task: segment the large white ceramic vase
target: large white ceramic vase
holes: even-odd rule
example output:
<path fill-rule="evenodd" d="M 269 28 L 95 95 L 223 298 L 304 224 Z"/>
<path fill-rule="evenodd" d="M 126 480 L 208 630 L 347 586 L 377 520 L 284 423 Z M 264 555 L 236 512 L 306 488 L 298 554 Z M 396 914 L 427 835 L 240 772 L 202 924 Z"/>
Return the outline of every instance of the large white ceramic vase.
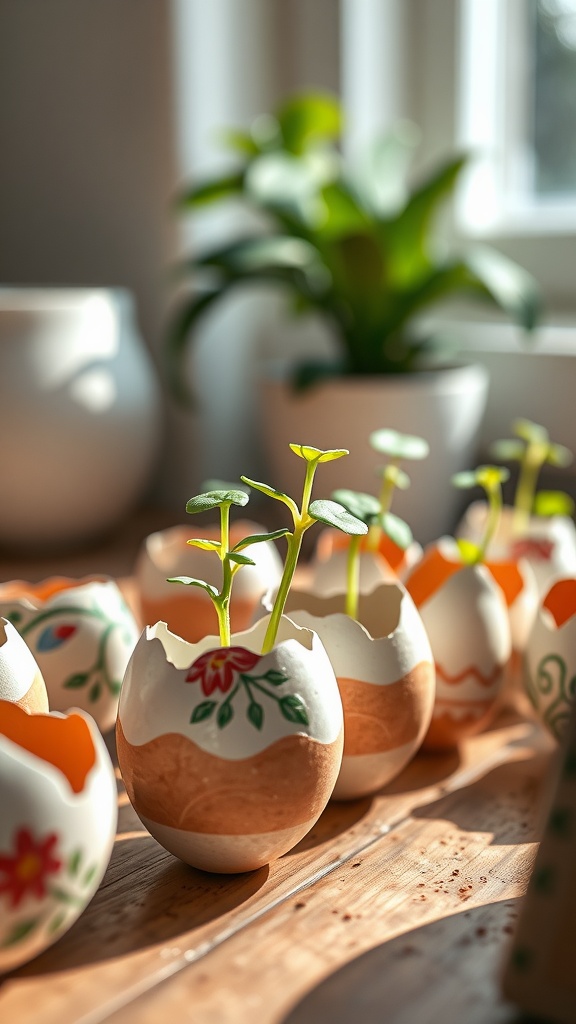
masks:
<path fill-rule="evenodd" d="M 131 294 L 123 289 L 87 288 L 0 288 L 0 478 L 4 482 L 0 514 L 0 544 L 70 545 L 106 531 L 128 513 L 143 493 L 156 457 L 160 435 L 160 393 L 149 356 L 138 332 Z"/>

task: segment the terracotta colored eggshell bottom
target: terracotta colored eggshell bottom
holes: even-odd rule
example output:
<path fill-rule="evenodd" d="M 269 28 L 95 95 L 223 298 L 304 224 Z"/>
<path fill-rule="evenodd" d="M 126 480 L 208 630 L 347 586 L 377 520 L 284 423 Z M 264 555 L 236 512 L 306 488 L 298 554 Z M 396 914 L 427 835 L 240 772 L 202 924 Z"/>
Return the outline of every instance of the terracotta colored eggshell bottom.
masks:
<path fill-rule="evenodd" d="M 332 798 L 336 800 L 352 800 L 375 793 L 397 776 L 410 761 L 419 748 L 419 742 L 411 742 L 394 749 L 376 754 L 356 755 L 351 756 L 344 754 L 341 768 Z"/>
<path fill-rule="evenodd" d="M 440 752 L 454 749 L 464 740 L 483 731 L 493 720 L 497 706 L 495 701 L 491 701 L 482 709 L 475 705 L 473 710 L 468 711 L 464 710 L 463 714 L 455 717 L 439 703 L 427 733 L 422 744 L 422 749 L 431 752 Z"/>
<path fill-rule="evenodd" d="M 198 869 L 214 873 L 240 873 L 257 870 L 291 850 L 311 829 L 317 819 L 312 819 L 295 827 L 272 832 L 241 835 L 230 835 L 198 833 L 169 827 L 140 815 L 141 821 L 155 839 L 166 849 L 183 861 Z"/>
<path fill-rule="evenodd" d="M 140 817 L 172 830 L 216 836 L 263 836 L 261 858 L 254 868 L 269 862 L 270 833 L 282 833 L 273 856 L 279 856 L 298 842 L 320 815 L 332 793 L 341 762 L 343 743 L 342 733 L 332 744 L 323 744 L 301 734 L 284 737 L 256 755 L 238 760 L 226 760 L 206 752 L 191 740 L 178 733 L 164 734 L 140 746 L 133 746 L 126 739 L 119 719 L 117 725 L 117 743 L 119 763 L 130 800 Z M 189 855 L 186 860 L 195 866 L 202 866 Z M 220 868 L 214 870 L 248 870 L 248 868 Z"/>
<path fill-rule="evenodd" d="M 152 625 L 160 621 L 166 622 L 170 631 L 191 643 L 197 643 L 206 636 L 218 634 L 218 624 L 215 611 L 211 599 L 206 595 L 196 593 L 192 596 L 165 598 L 157 600 L 141 595 L 140 602 L 141 618 L 144 625 Z M 252 623 L 255 610 L 255 602 L 250 600 L 233 599 L 231 607 L 231 631 L 235 633 L 248 629 Z"/>

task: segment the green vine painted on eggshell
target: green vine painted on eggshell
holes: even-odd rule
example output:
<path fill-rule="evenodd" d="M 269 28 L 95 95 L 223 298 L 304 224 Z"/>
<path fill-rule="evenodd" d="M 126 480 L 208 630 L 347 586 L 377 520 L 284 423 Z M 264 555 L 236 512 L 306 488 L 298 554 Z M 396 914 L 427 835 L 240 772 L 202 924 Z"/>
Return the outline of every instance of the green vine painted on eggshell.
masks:
<path fill-rule="evenodd" d="M 542 716 L 543 721 L 558 740 L 562 738 L 570 716 L 572 706 L 576 697 L 576 674 L 569 678 L 567 666 L 565 661 L 559 654 L 546 654 L 537 665 L 535 679 L 527 672 L 526 688 L 530 699 L 535 708 Z M 540 707 L 540 698 L 554 694 L 558 690 L 557 696 L 550 705 L 544 709 Z"/>

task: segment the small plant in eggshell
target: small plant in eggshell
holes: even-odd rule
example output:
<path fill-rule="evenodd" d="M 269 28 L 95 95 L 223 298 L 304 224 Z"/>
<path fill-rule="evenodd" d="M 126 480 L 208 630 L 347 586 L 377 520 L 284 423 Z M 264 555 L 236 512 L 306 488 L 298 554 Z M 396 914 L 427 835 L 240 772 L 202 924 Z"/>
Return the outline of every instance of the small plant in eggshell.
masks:
<path fill-rule="evenodd" d="M 381 485 L 378 497 L 365 493 L 342 489 L 333 492 L 332 497 L 369 528 L 364 548 L 373 553 L 380 551 L 382 536 L 387 537 L 400 551 L 406 551 L 413 539 L 412 531 L 405 521 L 390 511 L 395 488 L 404 489 L 410 487 L 410 477 L 400 466 L 403 459 L 415 460 L 425 458 L 429 451 L 428 443 L 420 437 L 402 434 L 389 428 L 372 432 L 369 443 L 377 451 L 388 456 L 389 461 L 381 469 Z M 358 601 L 360 582 L 360 551 L 362 536 L 356 535 L 350 539 L 347 558 L 346 585 L 346 613 L 353 618 L 357 617 Z"/>
<path fill-rule="evenodd" d="M 478 542 L 471 541 L 462 537 L 457 540 L 458 549 L 463 562 L 470 565 L 479 564 L 485 562 L 489 546 L 497 532 L 503 506 L 502 493 L 502 485 L 509 477 L 509 472 L 506 468 L 490 465 L 481 465 L 474 470 L 457 473 L 452 478 L 453 485 L 460 489 L 466 489 L 479 486 L 485 490 L 488 504 L 488 511 L 483 534 Z"/>
<path fill-rule="evenodd" d="M 286 505 L 292 514 L 292 530 L 284 528 L 268 533 L 247 536 L 230 548 L 229 539 L 230 510 L 233 505 L 244 507 L 250 498 L 246 492 L 238 489 L 214 490 L 195 496 L 186 503 L 187 513 L 194 514 L 219 508 L 220 514 L 221 536 L 220 541 L 194 537 L 187 542 L 196 547 L 217 554 L 222 564 L 222 584 L 220 590 L 200 579 L 185 576 L 171 577 L 170 582 L 199 587 L 205 590 L 211 598 L 217 615 L 221 648 L 229 648 L 231 641 L 230 618 L 230 603 L 234 578 L 242 566 L 255 564 L 244 552 L 254 544 L 286 538 L 287 548 L 283 572 L 270 615 L 261 651 L 263 655 L 271 651 L 275 643 L 281 618 L 297 565 L 303 537 L 306 531 L 317 522 L 336 528 L 352 535 L 366 535 L 369 526 L 336 501 L 324 499 L 311 500 L 315 474 L 319 465 L 343 457 L 349 453 L 344 449 L 324 451 L 311 446 L 291 444 L 290 449 L 306 463 L 302 500 L 300 506 L 288 495 L 267 484 L 241 477 L 243 483 Z M 261 728 L 262 716 L 250 690 L 251 685 L 272 697 L 274 693 L 262 683 L 277 684 L 275 679 L 261 680 L 241 674 L 241 678 L 249 694 L 248 717 L 254 726 Z M 284 715 L 293 718 L 295 714 L 305 717 L 305 709 L 290 698 L 284 698 L 291 701 L 289 706 L 280 700 L 279 707 Z M 211 716 L 216 706 L 214 701 L 208 701 L 196 708 L 196 721 Z M 231 713 L 232 692 L 225 703 L 224 718 Z M 219 724 L 224 725 L 221 706 Z"/>
<path fill-rule="evenodd" d="M 548 517 L 554 515 L 570 515 L 574 507 L 574 501 L 563 491 L 537 491 L 537 483 L 541 470 L 546 464 L 560 468 L 568 467 L 573 458 L 572 452 L 565 446 L 551 441 L 545 427 L 523 418 L 513 421 L 512 430 L 515 435 L 515 439 L 501 439 L 494 442 L 491 447 L 491 453 L 497 458 L 507 461 L 517 461 L 519 465 L 518 483 L 515 490 L 512 529 L 516 538 L 527 532 L 531 515 Z"/>

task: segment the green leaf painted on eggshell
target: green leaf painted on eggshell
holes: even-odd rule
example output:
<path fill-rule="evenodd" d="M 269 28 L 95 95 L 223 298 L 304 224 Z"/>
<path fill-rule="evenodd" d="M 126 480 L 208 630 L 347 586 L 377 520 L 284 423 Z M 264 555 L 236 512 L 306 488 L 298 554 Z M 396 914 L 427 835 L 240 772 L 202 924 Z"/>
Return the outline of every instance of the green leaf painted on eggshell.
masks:
<path fill-rule="evenodd" d="M 234 711 L 231 703 L 228 702 L 221 705 L 217 714 L 217 723 L 219 728 L 224 728 L 233 719 Z"/>
<path fill-rule="evenodd" d="M 370 494 L 363 492 L 358 492 L 346 489 L 338 489 L 332 493 L 332 498 L 336 503 L 341 505 L 352 515 L 363 522 L 369 525 L 380 514 L 380 503 L 377 498 Z"/>
<path fill-rule="evenodd" d="M 246 505 L 249 500 L 249 496 L 245 491 L 236 489 L 230 489 L 226 490 L 216 490 L 202 493 L 193 497 L 186 502 L 186 510 L 189 514 L 193 514 L 211 510 L 227 504 L 233 504 L 241 507 Z"/>
<path fill-rule="evenodd" d="M 251 702 L 248 707 L 247 712 L 247 716 L 252 725 L 260 731 L 262 727 L 264 718 L 264 712 L 262 706 L 255 702 Z"/>
<path fill-rule="evenodd" d="M 567 493 L 560 491 L 539 491 L 535 497 L 533 510 L 535 515 L 547 517 L 557 515 L 570 516 L 574 509 L 575 502 Z"/>
<path fill-rule="evenodd" d="M 333 461 L 349 454 L 348 449 L 325 450 L 321 450 L 315 447 L 290 443 L 289 446 L 294 453 L 308 462 L 312 462 L 323 463 Z"/>
<path fill-rule="evenodd" d="M 368 531 L 367 525 L 349 512 L 341 505 L 336 502 L 326 499 L 317 499 L 310 504 L 309 513 L 312 518 L 327 525 L 332 526 L 350 535 L 365 535 Z"/>
<path fill-rule="evenodd" d="M 279 706 L 282 713 L 285 718 L 294 723 L 308 725 L 309 723 L 306 707 L 300 698 L 295 695 L 289 695 L 279 700 Z"/>
<path fill-rule="evenodd" d="M 16 923 L 2 942 L 2 947 L 5 948 L 16 944 L 28 936 L 40 923 L 40 918 L 33 918 Z"/>
<path fill-rule="evenodd" d="M 77 689 L 85 686 L 89 678 L 87 673 L 77 673 L 68 678 L 63 684 L 65 688 Z"/>
<path fill-rule="evenodd" d="M 429 455 L 429 446 L 427 441 L 419 436 L 404 434 L 392 429 L 383 428 L 370 433 L 369 442 L 372 448 L 382 454 L 386 454 L 394 458 L 400 458 L 412 460 L 421 460 Z"/>
<path fill-rule="evenodd" d="M 290 678 L 277 670 L 273 669 L 269 669 L 262 678 L 274 686 L 280 686 Z"/>
<path fill-rule="evenodd" d="M 195 724 L 205 720 L 211 716 L 214 710 L 217 705 L 216 701 L 207 700 L 202 702 L 195 707 L 190 718 L 190 723 Z"/>
<path fill-rule="evenodd" d="M 219 597 L 217 589 L 204 581 L 187 576 L 179 576 L 177 577 L 166 578 L 168 582 L 178 583 L 189 586 L 195 586 L 206 591 L 211 597 Z"/>

